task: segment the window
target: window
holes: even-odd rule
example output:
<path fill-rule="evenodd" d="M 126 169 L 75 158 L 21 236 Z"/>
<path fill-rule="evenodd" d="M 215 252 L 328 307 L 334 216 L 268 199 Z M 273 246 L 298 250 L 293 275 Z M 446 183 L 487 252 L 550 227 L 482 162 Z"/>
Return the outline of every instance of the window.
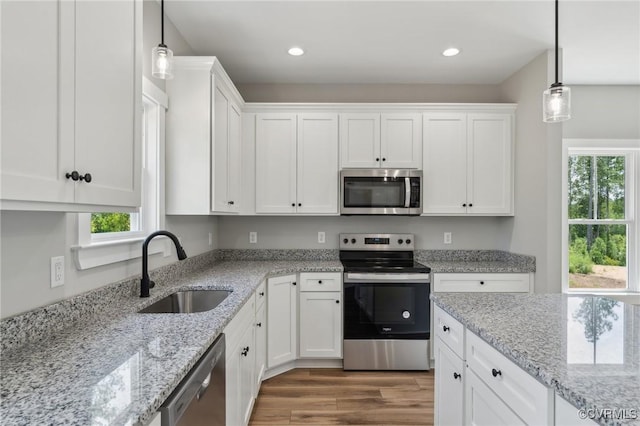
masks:
<path fill-rule="evenodd" d="M 142 207 L 136 212 L 107 212 L 78 215 L 78 245 L 72 248 L 78 269 L 84 269 L 134 258 L 140 256 L 140 243 L 147 235 L 164 226 L 161 205 L 161 177 L 162 173 L 160 155 L 164 135 L 165 111 L 167 103 L 165 94 L 146 79 L 143 84 L 142 143 L 142 166 L 141 179 Z M 150 253 L 166 251 L 166 244 L 153 243 L 149 249 Z"/>
<path fill-rule="evenodd" d="M 564 271 L 563 290 L 568 291 L 640 291 L 638 248 L 638 193 L 640 141 L 565 140 L 563 161 L 565 180 L 563 186 L 563 215 L 564 219 L 563 258 Z"/>

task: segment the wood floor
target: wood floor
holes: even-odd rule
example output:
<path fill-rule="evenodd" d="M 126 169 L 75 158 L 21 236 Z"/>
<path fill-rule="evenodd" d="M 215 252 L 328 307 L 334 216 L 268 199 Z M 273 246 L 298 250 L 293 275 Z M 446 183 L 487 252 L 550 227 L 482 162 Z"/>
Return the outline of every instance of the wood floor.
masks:
<path fill-rule="evenodd" d="M 428 372 L 355 372 L 338 369 L 296 369 L 270 379 L 263 382 L 251 418 L 250 425 L 389 425 L 433 425 L 434 383 L 432 370 Z"/>

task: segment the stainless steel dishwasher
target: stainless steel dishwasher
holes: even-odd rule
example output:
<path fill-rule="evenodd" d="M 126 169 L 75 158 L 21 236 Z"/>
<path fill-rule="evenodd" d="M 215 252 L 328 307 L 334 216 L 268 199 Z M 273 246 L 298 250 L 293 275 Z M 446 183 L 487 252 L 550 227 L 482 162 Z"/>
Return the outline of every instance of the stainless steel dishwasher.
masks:
<path fill-rule="evenodd" d="M 161 407 L 161 426 L 168 426 L 180 425 L 185 426 L 224 426 L 226 421 L 225 398 L 226 381 L 225 366 L 225 337 L 223 333 L 205 353 Z"/>

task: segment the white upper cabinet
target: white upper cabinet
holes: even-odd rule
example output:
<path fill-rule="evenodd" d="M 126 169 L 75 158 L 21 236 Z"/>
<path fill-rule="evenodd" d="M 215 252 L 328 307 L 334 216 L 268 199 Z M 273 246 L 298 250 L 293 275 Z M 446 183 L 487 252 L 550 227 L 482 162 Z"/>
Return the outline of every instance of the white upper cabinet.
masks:
<path fill-rule="evenodd" d="M 2 190 L 3 208 L 74 211 L 93 211 L 134 208 L 140 205 L 141 88 L 142 84 L 142 2 L 135 0 L 113 2 L 58 1 L 42 2 L 2 2 L 2 172 Z"/>
<path fill-rule="evenodd" d="M 340 134 L 341 156 L 341 168 L 420 168 L 422 163 L 421 115 L 417 113 L 346 113 L 341 115 Z"/>
<path fill-rule="evenodd" d="M 512 129 L 513 113 L 424 113 L 423 122 L 424 148 L 423 165 L 423 213 L 429 215 L 451 215 L 459 214 L 482 215 L 513 215 L 513 173 L 512 164 L 513 136 Z"/>
<path fill-rule="evenodd" d="M 338 127 L 337 114 L 306 113 L 302 114 L 281 113 L 256 114 L 256 213 L 293 214 L 338 214 Z"/>
<path fill-rule="evenodd" d="M 240 207 L 241 155 L 241 114 L 242 98 L 217 59 L 213 57 L 174 57 L 174 79 L 166 81 L 166 89 L 171 103 L 167 115 L 166 158 L 166 214 L 205 215 L 216 213 L 237 213 Z"/>

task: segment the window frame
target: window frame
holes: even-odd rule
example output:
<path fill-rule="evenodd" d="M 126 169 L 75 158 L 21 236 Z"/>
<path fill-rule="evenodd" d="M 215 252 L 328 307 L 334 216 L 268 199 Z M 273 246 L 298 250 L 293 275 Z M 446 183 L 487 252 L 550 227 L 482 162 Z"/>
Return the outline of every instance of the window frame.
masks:
<path fill-rule="evenodd" d="M 563 139 L 562 160 L 562 293 L 593 293 L 601 295 L 605 293 L 618 294 L 640 292 L 640 237 L 639 233 L 640 229 L 640 183 L 640 140 L 632 139 Z M 602 225 L 627 224 L 627 289 L 603 289 L 569 288 L 569 224 Z M 568 160 L 571 155 L 616 156 L 625 156 L 625 219 L 568 219 Z"/>
<path fill-rule="evenodd" d="M 141 257 L 141 244 L 149 234 L 159 229 L 163 229 L 165 224 L 164 203 L 164 158 L 165 136 L 165 116 L 168 105 L 167 95 L 149 80 L 143 77 L 143 106 L 145 110 L 142 120 L 142 150 L 141 195 L 142 207 L 138 209 L 140 230 L 99 234 L 92 234 L 90 230 L 91 222 L 91 213 L 77 213 L 77 244 L 71 248 L 77 270 L 82 270 L 129 260 Z M 153 240 L 149 246 L 149 254 L 161 253 L 165 256 L 170 255 L 170 248 L 165 240 Z M 148 178 L 148 174 L 152 174 L 152 180 Z M 145 139 L 151 143 L 146 143 Z"/>

